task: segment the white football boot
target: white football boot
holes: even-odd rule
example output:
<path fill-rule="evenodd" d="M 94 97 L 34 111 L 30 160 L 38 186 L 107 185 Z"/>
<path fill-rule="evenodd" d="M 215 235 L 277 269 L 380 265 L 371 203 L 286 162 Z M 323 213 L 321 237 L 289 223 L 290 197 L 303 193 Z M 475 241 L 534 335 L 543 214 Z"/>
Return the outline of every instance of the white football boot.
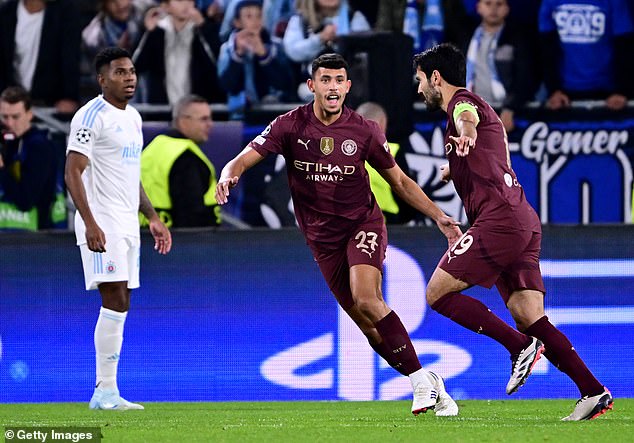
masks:
<path fill-rule="evenodd" d="M 446 391 L 442 377 L 433 372 L 429 371 L 428 379 L 430 380 L 434 388 L 438 392 L 437 402 L 434 409 L 436 416 L 457 416 L 459 412 L 458 405 Z"/>
<path fill-rule="evenodd" d="M 119 390 L 95 388 L 95 390 L 89 404 L 89 409 L 104 410 L 116 410 L 120 411 L 131 410 L 143 410 L 144 408 L 142 405 L 130 402 L 121 397 L 118 391 Z"/>
<path fill-rule="evenodd" d="M 531 336 L 531 343 L 518 354 L 511 356 L 512 366 L 512 371 L 511 376 L 506 387 L 506 393 L 510 395 L 517 391 L 526 381 L 536 363 L 540 358 L 545 349 L 543 343 L 539 340 Z"/>
<path fill-rule="evenodd" d="M 585 396 L 578 400 L 573 411 L 569 416 L 562 418 L 562 421 L 571 421 L 592 420 L 602 415 L 613 408 L 613 398 L 610 392 L 607 388 L 604 388 L 604 392 L 598 395 L 590 397 Z"/>

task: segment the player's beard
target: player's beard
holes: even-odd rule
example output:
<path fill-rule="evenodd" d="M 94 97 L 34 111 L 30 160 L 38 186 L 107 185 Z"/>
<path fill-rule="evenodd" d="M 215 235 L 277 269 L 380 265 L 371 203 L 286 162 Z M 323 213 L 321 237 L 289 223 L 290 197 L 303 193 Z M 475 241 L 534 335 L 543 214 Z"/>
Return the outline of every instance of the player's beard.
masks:
<path fill-rule="evenodd" d="M 341 103 L 335 110 L 329 110 L 327 107 L 327 101 L 324 97 L 323 101 L 322 108 L 323 113 L 328 116 L 335 116 L 340 114 L 342 110 L 343 105 L 343 101 L 342 99 Z"/>
<path fill-rule="evenodd" d="M 424 93 L 423 95 L 425 99 L 426 106 L 428 111 L 435 111 L 441 109 L 442 103 L 442 94 L 438 91 L 431 87 L 429 87 Z"/>
<path fill-rule="evenodd" d="M 325 108 L 324 109 L 324 113 L 328 116 L 335 116 L 341 113 L 342 109 L 342 107 L 340 107 L 335 110 L 336 111 L 330 111 Z"/>

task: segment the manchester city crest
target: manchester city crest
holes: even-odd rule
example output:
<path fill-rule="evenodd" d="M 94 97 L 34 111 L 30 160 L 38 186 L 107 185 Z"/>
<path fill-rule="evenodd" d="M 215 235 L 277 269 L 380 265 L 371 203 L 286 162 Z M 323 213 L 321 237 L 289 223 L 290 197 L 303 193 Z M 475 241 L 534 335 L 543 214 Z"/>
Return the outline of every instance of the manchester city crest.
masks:
<path fill-rule="evenodd" d="M 357 151 L 357 146 L 356 142 L 350 139 L 347 139 L 342 143 L 341 148 L 342 152 L 346 155 L 350 156 L 354 155 Z"/>
<path fill-rule="evenodd" d="M 334 141 L 333 137 L 322 137 L 320 141 L 320 149 L 321 151 L 324 155 L 328 155 L 332 153 L 334 149 Z"/>

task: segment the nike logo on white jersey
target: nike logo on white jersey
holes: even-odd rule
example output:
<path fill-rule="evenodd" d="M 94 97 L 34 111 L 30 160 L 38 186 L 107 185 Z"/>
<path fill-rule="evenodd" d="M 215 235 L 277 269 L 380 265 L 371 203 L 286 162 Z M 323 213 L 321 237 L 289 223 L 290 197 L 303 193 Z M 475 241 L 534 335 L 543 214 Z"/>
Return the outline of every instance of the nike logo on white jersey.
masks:
<path fill-rule="evenodd" d="M 310 141 L 310 139 L 306 141 L 305 142 L 298 138 L 297 141 L 299 143 L 305 146 L 306 150 L 308 150 L 308 145 Z"/>

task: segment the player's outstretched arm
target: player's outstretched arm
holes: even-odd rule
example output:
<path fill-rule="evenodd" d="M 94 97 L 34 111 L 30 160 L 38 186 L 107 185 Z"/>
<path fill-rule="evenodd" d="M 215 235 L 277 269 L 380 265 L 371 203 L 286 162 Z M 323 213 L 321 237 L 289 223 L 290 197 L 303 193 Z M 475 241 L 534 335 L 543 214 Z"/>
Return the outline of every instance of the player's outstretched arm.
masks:
<path fill-rule="evenodd" d="M 416 182 L 406 175 L 397 164 L 393 167 L 388 169 L 378 170 L 384 179 L 389 183 L 393 191 L 403 200 L 411 206 L 435 221 L 438 227 L 447 238 L 450 246 L 454 244 L 460 237 L 462 233 L 458 227 L 459 223 L 452 218 L 448 216 L 433 202 L 429 198 Z"/>
<path fill-rule="evenodd" d="M 67 156 L 65 168 L 65 182 L 74 204 L 86 226 L 86 240 L 88 248 L 92 251 L 97 252 L 106 252 L 106 241 L 105 234 L 98 225 L 89 207 L 85 188 L 81 176 L 88 165 L 89 161 L 88 157 L 78 152 L 70 151 Z"/>
<path fill-rule="evenodd" d="M 469 155 L 470 149 L 474 149 L 477 136 L 477 131 L 476 127 L 479 122 L 479 118 L 475 110 L 470 108 L 468 108 L 460 113 L 455 119 L 455 125 L 459 135 L 458 137 L 453 136 L 449 136 L 449 138 L 454 144 L 456 149 L 456 153 L 460 158 Z"/>
<path fill-rule="evenodd" d="M 264 157 L 250 147 L 246 147 L 233 159 L 226 164 L 222 171 L 217 184 L 215 195 L 217 203 L 221 205 L 227 203 L 231 188 L 235 187 L 238 183 L 239 179 L 244 172 L 252 167 L 263 159 Z"/>
<path fill-rule="evenodd" d="M 172 244 L 171 234 L 169 230 L 160 219 L 153 207 L 143 187 L 140 183 L 139 210 L 149 221 L 149 229 L 155 241 L 154 249 L 159 253 L 165 255 L 171 250 Z"/>

